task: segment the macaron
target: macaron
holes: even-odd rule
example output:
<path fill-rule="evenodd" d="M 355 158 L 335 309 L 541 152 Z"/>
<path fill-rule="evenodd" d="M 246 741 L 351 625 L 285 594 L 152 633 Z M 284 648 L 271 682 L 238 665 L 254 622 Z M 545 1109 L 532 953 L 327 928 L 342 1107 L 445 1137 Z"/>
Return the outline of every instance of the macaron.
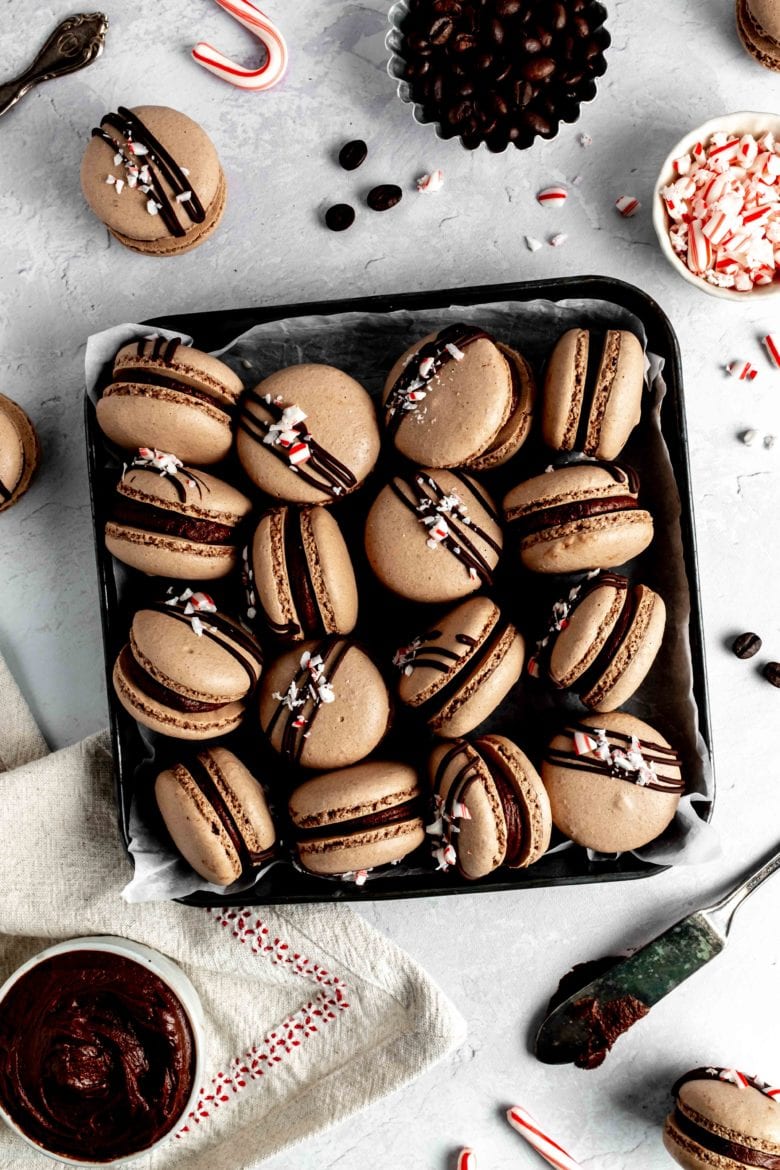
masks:
<path fill-rule="evenodd" d="M 333 503 L 358 489 L 373 468 L 379 455 L 380 440 L 374 405 L 366 390 L 353 378 L 335 367 L 317 364 L 299 364 L 275 372 L 243 396 L 237 425 L 236 448 L 241 465 L 251 481 L 271 497 L 294 503 Z"/>
<path fill-rule="evenodd" d="M 354 571 L 348 548 L 337 522 L 329 510 L 321 506 L 298 507 L 285 505 L 268 511 L 261 516 L 250 545 L 244 550 L 242 572 L 246 596 L 246 619 L 259 633 L 270 633 L 281 641 L 294 642 L 328 634 L 348 634 L 355 628 L 358 614 L 358 594 Z"/>
<path fill-rule="evenodd" d="M 0 512 L 14 505 L 28 489 L 41 459 L 41 447 L 35 430 L 27 414 L 12 400 L 0 393 Z"/>
<path fill-rule="evenodd" d="M 118 241 L 138 253 L 155 256 L 169 256 L 189 252 L 209 238 L 223 216 L 226 200 L 226 181 L 215 147 L 200 125 L 177 110 L 160 106 L 140 106 L 131 110 L 120 106 L 116 113 L 107 113 L 93 131 L 81 165 L 81 186 L 88 205 Z"/>
<path fill-rule="evenodd" d="M 549 680 L 557 689 L 576 692 L 586 707 L 596 711 L 616 710 L 632 696 L 648 674 L 662 643 L 666 618 L 666 608 L 662 598 L 650 588 L 640 583 L 632 585 L 627 577 L 603 570 L 572 588 L 566 596 L 555 603 L 547 629 L 527 663 L 528 674 Z"/>
<path fill-rule="evenodd" d="M 440 869 L 447 869 L 454 863 L 463 876 L 471 880 L 483 877 L 503 865 L 513 868 L 523 868 L 533 864 L 549 846 L 552 824 L 549 799 L 539 774 L 519 747 L 505 736 L 487 735 L 470 742 L 463 740 L 437 745 L 429 758 L 429 776 L 434 796 L 436 822 L 427 828 L 435 841 L 434 855 Z"/>
<path fill-rule="evenodd" d="M 660 835 L 673 819 L 685 787 L 680 758 L 677 752 L 657 730 L 626 712 L 619 711 L 567 721 L 549 743 L 542 766 L 541 774 L 550 799 L 553 821 L 558 829 L 577 844 L 598 852 L 617 853 L 642 847 Z"/>
<path fill-rule="evenodd" d="M 262 669 L 262 652 L 257 642 L 231 619 L 218 611 L 207 594 L 186 592 L 172 604 L 151 605 L 139 610 L 133 618 L 129 641 L 118 656 L 113 673 L 113 685 L 121 704 L 137 721 L 152 730 L 174 738 L 192 740 L 211 739 L 236 729 L 244 718 L 247 700 L 257 685 Z"/>
<path fill-rule="evenodd" d="M 618 566 L 638 555 L 652 542 L 653 522 L 651 514 L 638 506 L 639 479 L 633 469 L 612 463 L 586 461 L 559 467 L 525 481 L 509 491 L 503 501 L 505 520 L 519 540 L 521 560 L 528 569 L 543 573 L 566 573 Z"/>
<path fill-rule="evenodd" d="M 352 875 L 401 860 L 425 842 L 423 814 L 424 802 L 416 771 L 408 765 L 391 761 L 373 760 L 323 774 L 306 781 L 294 790 L 289 801 L 289 814 L 293 825 L 295 853 L 301 866 L 312 873 L 325 876 Z"/>
<path fill-rule="evenodd" d="M 473 730 L 496 709 L 520 678 L 524 660 L 524 641 L 516 628 L 504 618 L 495 602 L 484 596 L 469 599 L 443 615 L 432 629 L 398 650 L 393 661 L 399 669 L 398 697 L 401 703 L 418 713 L 436 735 L 445 738 L 459 737 Z"/>
<path fill-rule="evenodd" d="M 491 584 L 502 551 L 503 536 L 496 507 L 488 492 L 472 477 L 456 470 L 426 468 L 397 475 L 380 491 L 367 516 L 365 527 L 365 550 L 372 569 L 382 584 L 400 596 L 412 601 L 435 603 L 457 600 Z"/>
<path fill-rule="evenodd" d="M 565 332 L 554 347 L 546 369 L 541 412 L 542 433 L 545 444 L 558 451 L 576 451 L 610 461 L 619 455 L 640 418 L 644 376 L 644 356 L 641 343 L 633 333 L 623 330 L 608 330 L 601 333 L 581 327 Z"/>
<path fill-rule="evenodd" d="M 530 430 L 536 390 L 532 369 L 521 354 L 499 343 L 477 325 L 453 324 L 416 342 L 397 360 L 387 377 L 382 400 L 385 427 L 397 450 L 414 463 L 435 467 L 468 467 L 474 470 L 486 470 L 504 463 L 522 446 Z"/>
<path fill-rule="evenodd" d="M 737 0 L 736 9 L 737 30 L 742 44 L 751 56 L 764 67 L 774 71 L 780 71 L 780 7 L 775 0 Z"/>
<path fill-rule="evenodd" d="M 205 472 L 184 466 L 176 457 L 142 447 L 117 484 L 112 516 L 105 526 L 106 548 L 117 559 L 146 574 L 189 580 L 209 580 L 226 576 L 237 566 L 239 557 L 237 544 L 242 523 L 251 512 L 251 501 L 234 487 Z"/>
<path fill-rule="evenodd" d="M 327 770 L 346 767 L 363 759 L 379 744 L 388 729 L 391 711 L 388 692 L 379 670 L 365 651 L 353 642 L 331 635 L 323 639 L 306 642 L 282 655 L 268 666 L 260 691 L 259 712 L 261 726 L 272 746 L 289 763 L 306 768 Z"/>
<path fill-rule="evenodd" d="M 673 1159 L 687 1170 L 742 1170 L 747 1167 L 762 1167 L 773 1170 L 780 1166 L 780 1091 L 758 1077 L 735 1070 L 710 1066 L 692 1070 L 680 1078 L 672 1088 L 674 1107 L 665 1122 L 663 1133 L 664 1146 Z"/>
<path fill-rule="evenodd" d="M 155 335 L 124 345 L 115 357 L 112 382 L 105 388 L 96 408 L 97 421 L 104 434 L 121 448 L 136 450 L 142 446 L 173 453 L 186 463 L 200 466 L 219 462 L 229 453 L 232 442 L 232 417 L 243 389 L 242 381 L 227 365 L 211 355 L 187 346 L 178 337 L 168 340 Z"/>
<path fill-rule="evenodd" d="M 177 849 L 196 872 L 208 882 L 223 887 L 250 876 L 275 854 L 276 831 L 262 786 L 235 754 L 223 747 L 215 746 L 205 749 L 192 758 L 172 765 L 158 774 L 155 783 L 155 797 L 164 822 Z"/>

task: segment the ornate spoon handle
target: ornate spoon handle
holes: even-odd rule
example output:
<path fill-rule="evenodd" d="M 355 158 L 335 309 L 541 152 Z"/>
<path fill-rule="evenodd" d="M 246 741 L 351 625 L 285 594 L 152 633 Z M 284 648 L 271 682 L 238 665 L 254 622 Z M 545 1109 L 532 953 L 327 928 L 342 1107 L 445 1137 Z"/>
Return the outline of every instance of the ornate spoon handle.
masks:
<path fill-rule="evenodd" d="M 75 15 L 67 18 L 53 31 L 29 67 L 15 79 L 0 85 L 0 117 L 38 83 L 70 73 L 86 67 L 100 55 L 103 50 L 108 23 L 107 17 L 101 13 Z"/>

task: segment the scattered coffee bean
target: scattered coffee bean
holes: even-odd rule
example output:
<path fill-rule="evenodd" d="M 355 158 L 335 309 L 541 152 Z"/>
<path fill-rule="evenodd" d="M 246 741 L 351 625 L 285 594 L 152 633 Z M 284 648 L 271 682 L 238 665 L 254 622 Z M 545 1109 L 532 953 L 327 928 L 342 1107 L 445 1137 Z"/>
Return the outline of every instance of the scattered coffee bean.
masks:
<path fill-rule="evenodd" d="M 367 144 L 362 140 L 353 140 L 346 143 L 341 149 L 339 153 L 338 160 L 343 169 L 350 171 L 357 169 L 365 161 L 368 151 Z"/>
<path fill-rule="evenodd" d="M 747 659 L 752 657 L 761 649 L 762 643 L 762 639 L 756 634 L 749 631 L 738 636 L 733 642 L 732 647 L 734 654 L 741 659 Z"/>
<path fill-rule="evenodd" d="M 780 688 L 780 663 L 776 662 L 769 662 L 764 667 L 762 672 L 767 681 L 771 683 L 774 686 Z"/>
<path fill-rule="evenodd" d="M 366 202 L 371 209 L 377 211 L 385 211 L 393 207 L 399 203 L 402 197 L 402 191 L 399 186 L 391 184 L 385 184 L 374 187 L 368 194 L 366 198 Z"/>
<path fill-rule="evenodd" d="M 348 229 L 354 223 L 355 217 L 355 211 L 353 207 L 345 203 L 341 203 L 329 207 L 325 214 L 325 223 L 330 230 L 338 232 Z"/>

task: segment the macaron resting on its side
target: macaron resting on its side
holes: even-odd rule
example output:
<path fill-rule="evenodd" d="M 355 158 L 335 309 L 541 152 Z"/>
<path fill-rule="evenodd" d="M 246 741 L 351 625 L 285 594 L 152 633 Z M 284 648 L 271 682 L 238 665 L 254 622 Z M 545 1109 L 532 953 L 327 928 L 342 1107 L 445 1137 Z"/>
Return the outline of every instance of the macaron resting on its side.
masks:
<path fill-rule="evenodd" d="M 598 852 L 616 853 L 639 848 L 658 837 L 672 821 L 685 787 L 679 755 L 659 732 L 634 716 L 618 711 L 567 722 L 549 743 L 540 772 L 549 795 L 554 825 L 576 843 Z"/>
<path fill-rule="evenodd" d="M 123 648 L 114 666 L 113 683 L 120 702 L 137 721 L 154 731 L 179 739 L 211 739 L 236 729 L 245 717 L 246 701 L 256 687 L 262 668 L 262 648 L 236 622 L 217 611 L 208 595 L 188 591 L 173 604 L 152 605 L 136 612 L 131 626 L 129 643 Z"/>
<path fill-rule="evenodd" d="M 237 425 L 236 450 L 244 471 L 255 485 L 274 498 L 302 504 L 332 503 L 358 489 L 373 468 L 379 455 L 380 441 L 374 405 L 366 390 L 353 378 L 334 367 L 318 364 L 299 364 L 277 371 L 243 396 Z"/>
<path fill-rule="evenodd" d="M 261 688 L 259 705 L 260 723 L 273 748 L 290 763 L 305 768 L 326 769 L 341 768 L 358 762 L 374 750 L 386 733 L 390 720 L 390 700 L 382 675 L 368 655 L 356 644 L 332 635 L 321 640 L 306 642 L 282 655 L 267 668 Z"/>
<path fill-rule="evenodd" d="M 173 456 L 143 448 L 119 481 L 112 516 L 105 528 L 106 547 L 113 556 L 143 573 L 187 580 L 208 580 L 227 576 L 238 564 L 237 531 L 251 510 L 251 501 L 230 485 L 204 472 L 187 467 Z"/>
<path fill-rule="evenodd" d="M 415 770 L 403 763 L 373 760 L 355 766 L 323 774 L 307 781 L 294 790 L 289 801 L 289 813 L 294 826 L 296 854 L 301 865 L 312 873 L 329 876 L 367 870 L 400 860 L 425 842 L 422 793 Z"/>
<path fill-rule="evenodd" d="M 216 746 L 202 750 L 193 758 L 173 765 L 160 773 L 155 781 L 155 797 L 165 824 L 177 849 L 200 876 L 217 886 L 227 886 L 242 878 L 246 879 L 275 853 L 276 831 L 262 786 L 233 752 L 221 747 Z"/>
<path fill-rule="evenodd" d="M 572 329 L 562 335 L 551 354 L 545 376 L 542 410 L 542 432 L 545 443 L 557 451 L 575 450 L 605 460 L 611 460 L 619 455 L 640 418 L 644 376 L 644 357 L 641 344 L 635 334 L 622 330 L 608 330 L 602 335 L 587 329 Z"/>
<path fill-rule="evenodd" d="M 530 429 L 536 387 L 530 366 L 521 355 L 497 342 L 476 325 L 452 324 L 412 345 L 397 361 L 388 375 L 383 394 L 384 423 L 398 451 L 415 463 L 435 467 L 469 467 L 483 470 L 503 463 L 521 447 Z"/>
<path fill-rule="evenodd" d="M 515 627 L 503 618 L 498 606 L 487 597 L 482 596 L 467 600 L 440 618 L 435 627 L 397 652 L 393 661 L 401 672 L 398 690 L 399 701 L 421 714 L 434 734 L 446 738 L 462 736 L 473 730 L 494 711 L 517 682 L 522 672 L 524 657 L 524 642 Z"/>
<path fill-rule="evenodd" d="M 355 575 L 347 546 L 337 522 L 329 510 L 321 506 L 303 507 L 283 506 L 267 512 L 261 517 L 250 546 L 245 551 L 242 571 L 247 600 L 246 616 L 249 623 L 257 626 L 259 632 L 269 632 L 280 640 L 292 642 L 332 633 L 349 634 L 357 623 L 358 597 Z"/>
<path fill-rule="evenodd" d="M 498 513 L 490 496 L 474 478 L 459 471 L 424 468 L 397 475 L 379 493 L 370 510 L 365 524 L 365 546 L 367 558 L 378 579 L 393 592 L 409 600 L 427 603 L 453 601 L 475 592 L 484 585 L 490 586 L 503 547 L 503 536 Z"/>
<path fill-rule="evenodd" d="M 639 480 L 633 469 L 612 463 L 586 461 L 559 467 L 527 480 L 509 491 L 503 501 L 505 519 L 519 537 L 521 558 L 526 568 L 543 573 L 566 573 L 618 566 L 638 555 L 652 542 L 653 522 L 650 513 L 638 506 Z"/>
<path fill-rule="evenodd" d="M 177 110 L 159 106 L 141 106 L 131 110 L 120 106 L 117 112 L 106 114 L 92 133 L 81 165 L 81 186 L 88 205 L 118 241 L 134 251 L 148 255 L 165 256 L 186 253 L 205 241 L 217 226 L 225 210 L 226 180 L 213 143 L 199 124 Z"/>
<path fill-rule="evenodd" d="M 123 346 L 115 357 L 112 382 L 104 391 L 96 406 L 97 421 L 104 434 L 120 447 L 134 450 L 145 447 L 173 453 L 187 464 L 206 465 L 220 461 L 229 453 L 232 442 L 232 417 L 243 389 L 242 381 L 227 365 L 211 355 L 184 345 L 179 338 L 167 339 L 151 336 Z"/>
<path fill-rule="evenodd" d="M 41 447 L 35 430 L 27 414 L 12 400 L 0 393 L 0 512 L 14 505 L 27 490 L 41 460 Z"/>
<path fill-rule="evenodd" d="M 627 577 L 604 571 L 571 589 L 566 597 L 555 603 L 548 629 L 528 661 L 528 671 L 533 677 L 545 676 L 557 689 L 576 691 L 586 707 L 598 711 L 614 711 L 631 697 L 646 677 L 660 648 L 665 627 L 666 609 L 662 597 L 643 584 L 631 585 Z"/>
<path fill-rule="evenodd" d="M 478 879 L 504 865 L 514 869 L 533 865 L 549 846 L 552 823 L 549 798 L 537 771 L 522 751 L 505 736 L 487 735 L 470 742 L 464 740 L 436 745 L 429 759 L 429 773 L 438 820 L 428 831 L 433 834 L 436 845 L 435 853 L 441 869 L 456 864 L 460 874 L 469 879 Z"/>
<path fill-rule="evenodd" d="M 774 71 L 780 71 L 780 6 L 776 0 L 737 0 L 736 9 L 737 30 L 742 44 L 753 58 L 764 67 Z"/>
<path fill-rule="evenodd" d="M 676 1106 L 666 1119 L 663 1134 L 664 1146 L 673 1159 L 687 1170 L 742 1170 L 759 1167 L 775 1170 L 780 1164 L 780 1091 L 758 1077 L 735 1070 L 710 1066 L 695 1069 L 681 1077 L 671 1089 Z"/>

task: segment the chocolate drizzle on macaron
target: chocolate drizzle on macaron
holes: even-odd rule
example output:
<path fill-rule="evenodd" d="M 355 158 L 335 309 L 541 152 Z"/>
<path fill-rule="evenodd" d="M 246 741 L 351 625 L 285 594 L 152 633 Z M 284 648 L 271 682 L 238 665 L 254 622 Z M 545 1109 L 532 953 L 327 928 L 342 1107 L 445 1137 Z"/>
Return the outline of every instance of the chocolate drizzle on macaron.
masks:
<path fill-rule="evenodd" d="M 350 643 L 334 635 L 321 641 L 315 653 L 305 650 L 301 656 L 299 668 L 285 693 L 274 692 L 273 697 L 277 702 L 277 706 L 265 730 L 270 739 L 278 725 L 282 727 L 280 747 L 280 753 L 293 763 L 299 764 L 306 739 L 323 704 L 332 702 L 336 699 L 331 680 L 350 648 Z"/>
<path fill-rule="evenodd" d="M 218 644 L 232 656 L 245 670 L 249 681 L 248 691 L 254 690 L 258 683 L 262 666 L 262 654 L 259 644 L 234 622 L 214 610 L 202 609 L 197 613 L 186 613 L 186 601 L 176 598 L 166 603 L 153 604 L 147 608 L 154 612 L 164 614 L 176 621 L 192 627 L 196 636 L 206 638 Z"/>
<path fill-rule="evenodd" d="M 456 323 L 441 330 L 433 340 L 422 345 L 410 360 L 389 391 L 384 407 L 386 423 L 391 434 L 395 433 L 403 419 L 409 412 L 415 411 L 431 389 L 430 384 L 446 362 L 462 360 L 463 348 L 482 338 L 492 340 L 487 333 L 478 327 L 460 323 Z"/>
<path fill-rule="evenodd" d="M 559 734 L 571 739 L 571 748 L 555 748 L 551 743 L 544 757 L 546 763 L 569 770 L 600 774 L 664 793 L 681 794 L 686 790 L 682 776 L 674 777 L 658 774 L 657 768 L 681 769 L 680 755 L 671 747 L 612 730 L 605 731 L 584 723 L 570 720 Z"/>

